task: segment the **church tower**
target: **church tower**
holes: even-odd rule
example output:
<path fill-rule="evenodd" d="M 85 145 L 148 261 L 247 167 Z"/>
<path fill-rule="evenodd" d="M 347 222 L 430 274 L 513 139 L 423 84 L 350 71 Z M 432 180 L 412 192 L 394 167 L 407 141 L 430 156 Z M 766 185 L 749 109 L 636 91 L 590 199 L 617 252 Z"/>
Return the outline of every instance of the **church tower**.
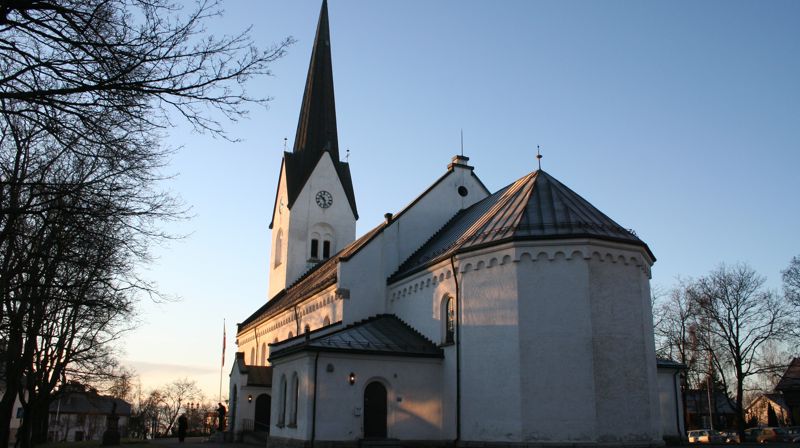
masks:
<path fill-rule="evenodd" d="M 340 161 L 337 132 L 327 2 L 323 0 L 309 67 L 294 145 L 292 152 L 284 152 L 271 224 L 272 253 L 270 258 L 269 299 L 288 287 L 317 263 L 332 256 L 355 239 L 355 222 L 358 218 L 354 192 L 348 163 Z"/>

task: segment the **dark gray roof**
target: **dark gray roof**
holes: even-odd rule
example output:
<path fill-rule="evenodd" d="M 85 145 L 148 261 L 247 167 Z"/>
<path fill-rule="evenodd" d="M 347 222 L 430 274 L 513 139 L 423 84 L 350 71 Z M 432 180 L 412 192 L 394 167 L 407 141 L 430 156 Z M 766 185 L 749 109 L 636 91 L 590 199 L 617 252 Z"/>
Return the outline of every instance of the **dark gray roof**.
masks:
<path fill-rule="evenodd" d="M 127 416 L 131 415 L 131 405 L 123 400 L 107 396 L 100 395 L 90 391 L 85 392 L 66 392 L 57 395 L 56 399 L 52 401 L 49 407 L 50 412 L 103 415 L 110 415 L 115 402 L 116 404 L 116 415 Z"/>
<path fill-rule="evenodd" d="M 687 366 L 679 362 L 666 358 L 657 358 L 657 368 L 666 368 L 670 369 L 683 370 L 687 369 Z"/>
<path fill-rule="evenodd" d="M 538 170 L 525 176 L 503 189 L 457 214 L 427 242 L 401 265 L 397 272 L 389 278 L 390 283 L 456 253 L 512 240 L 551 239 L 589 237 L 634 244 L 644 247 L 654 259 L 646 244 L 637 237 L 633 231 L 623 228 L 576 193 L 542 170 Z"/>
<path fill-rule="evenodd" d="M 794 358 L 783 375 L 777 386 L 776 385 L 775 390 L 782 391 L 800 390 L 800 358 Z"/>
<path fill-rule="evenodd" d="M 312 51 L 293 150 L 284 154 L 283 164 L 285 168 L 288 199 L 287 207 L 291 209 L 300 193 L 325 152 L 330 154 L 340 181 L 354 216 L 358 220 L 354 190 L 348 163 L 340 161 L 336 115 L 327 1 L 323 1 Z M 269 228 L 274 223 L 274 213 Z"/>
<path fill-rule="evenodd" d="M 432 342 L 394 315 L 388 314 L 383 314 L 355 323 L 335 332 L 305 339 L 287 347 L 278 349 L 271 354 L 270 361 L 300 351 L 343 352 L 374 355 L 443 358 L 443 351 Z"/>

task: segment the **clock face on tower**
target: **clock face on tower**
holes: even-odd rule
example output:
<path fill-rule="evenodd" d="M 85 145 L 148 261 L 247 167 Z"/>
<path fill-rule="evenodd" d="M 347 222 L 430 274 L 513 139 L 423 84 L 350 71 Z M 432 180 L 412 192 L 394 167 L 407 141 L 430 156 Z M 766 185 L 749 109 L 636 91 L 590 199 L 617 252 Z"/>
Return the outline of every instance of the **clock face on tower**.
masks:
<path fill-rule="evenodd" d="M 321 190 L 316 195 L 316 202 L 318 206 L 324 209 L 329 207 L 332 205 L 333 199 L 332 194 L 324 190 Z"/>

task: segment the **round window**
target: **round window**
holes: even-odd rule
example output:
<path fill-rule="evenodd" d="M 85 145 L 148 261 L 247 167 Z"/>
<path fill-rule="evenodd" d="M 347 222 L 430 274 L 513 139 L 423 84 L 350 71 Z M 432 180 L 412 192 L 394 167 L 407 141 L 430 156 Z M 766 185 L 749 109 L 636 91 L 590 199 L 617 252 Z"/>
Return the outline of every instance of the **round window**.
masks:
<path fill-rule="evenodd" d="M 466 187 L 463 186 L 459 186 L 457 191 L 460 196 L 464 197 L 468 195 L 468 191 Z"/>

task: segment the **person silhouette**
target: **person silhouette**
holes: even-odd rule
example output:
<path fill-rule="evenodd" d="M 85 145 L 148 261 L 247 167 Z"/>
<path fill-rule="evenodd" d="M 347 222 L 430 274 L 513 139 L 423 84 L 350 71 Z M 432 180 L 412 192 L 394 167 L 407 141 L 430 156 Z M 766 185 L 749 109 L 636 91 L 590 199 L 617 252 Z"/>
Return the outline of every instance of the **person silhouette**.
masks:
<path fill-rule="evenodd" d="M 225 420 L 226 410 L 225 406 L 221 403 L 218 403 L 217 414 L 218 412 L 218 430 L 220 431 L 224 431 L 225 427 Z"/>

